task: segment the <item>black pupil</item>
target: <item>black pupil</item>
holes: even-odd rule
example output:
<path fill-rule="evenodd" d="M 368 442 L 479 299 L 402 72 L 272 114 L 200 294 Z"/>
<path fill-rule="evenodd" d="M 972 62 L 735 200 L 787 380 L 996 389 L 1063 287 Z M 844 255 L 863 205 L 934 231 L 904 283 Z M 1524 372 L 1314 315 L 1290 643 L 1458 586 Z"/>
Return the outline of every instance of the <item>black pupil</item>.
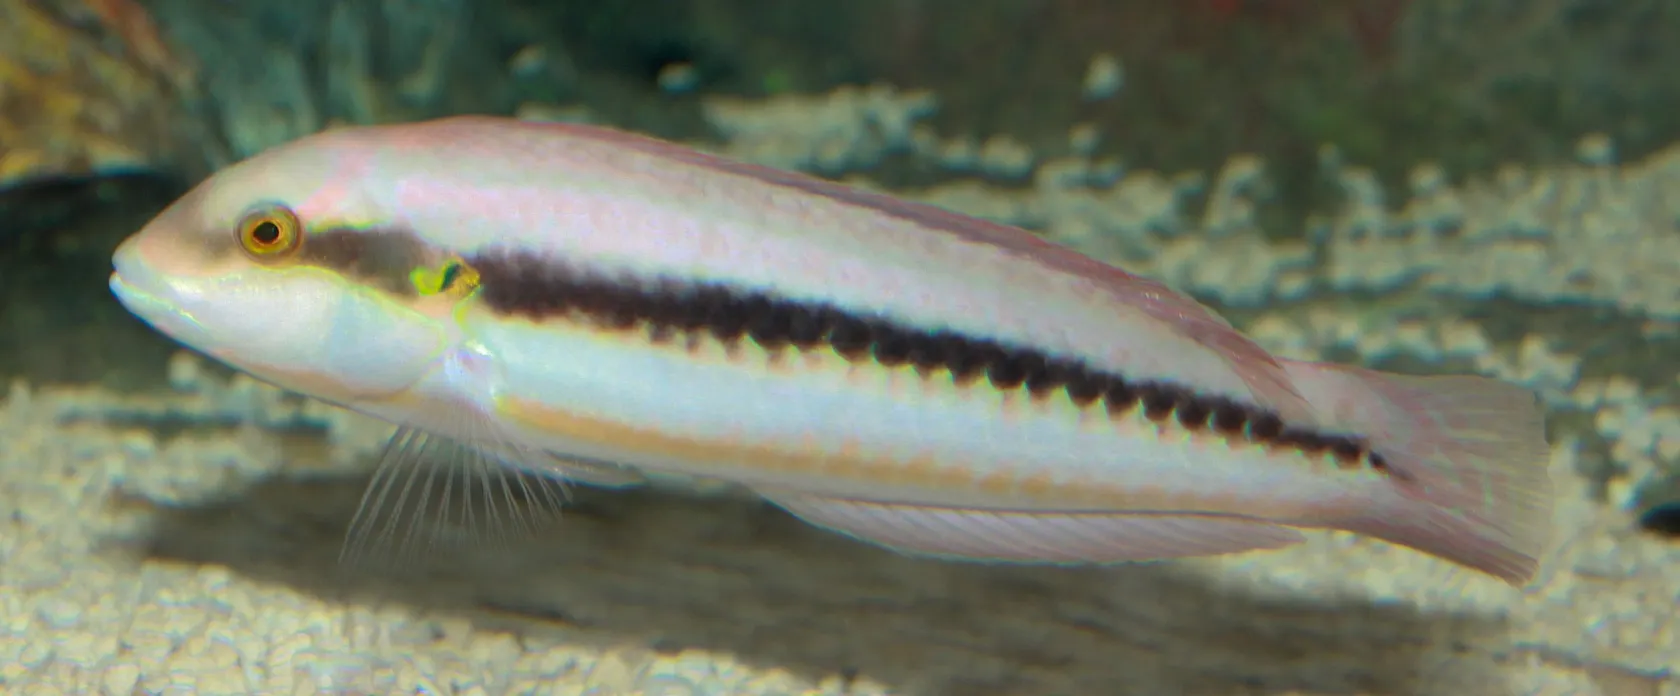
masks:
<path fill-rule="evenodd" d="M 280 240 L 281 234 L 280 226 L 272 221 L 264 221 L 257 224 L 253 229 L 251 234 L 252 239 L 258 243 L 264 245 L 271 245 L 276 243 Z"/>

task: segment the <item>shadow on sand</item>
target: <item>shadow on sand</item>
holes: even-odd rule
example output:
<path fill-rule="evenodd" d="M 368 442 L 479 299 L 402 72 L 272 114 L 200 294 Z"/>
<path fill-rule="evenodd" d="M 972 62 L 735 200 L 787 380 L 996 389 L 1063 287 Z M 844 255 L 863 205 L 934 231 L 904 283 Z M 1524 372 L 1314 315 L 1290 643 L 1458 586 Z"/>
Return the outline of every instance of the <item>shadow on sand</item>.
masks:
<path fill-rule="evenodd" d="M 663 652 L 694 648 L 730 654 L 743 663 L 820 679 L 864 677 L 910 696 L 1020 696 L 1140 694 L 1374 694 L 1400 696 L 1503 692 L 1496 665 L 1504 627 L 1489 618 L 1420 614 L 1415 608 L 1353 600 L 1285 600 L 1247 596 L 1169 562 L 1098 569 L 1007 567 L 908 559 L 811 528 L 765 504 L 644 492 L 580 491 L 555 528 L 500 548 L 438 552 L 402 569 L 349 570 L 337 561 L 342 537 L 368 479 L 348 477 L 311 480 L 270 479 L 208 506 L 159 509 L 146 551 L 154 560 L 224 565 L 247 577 L 338 600 L 410 606 L 428 615 L 466 617 L 476 626 L 544 643 L 632 644 Z"/>

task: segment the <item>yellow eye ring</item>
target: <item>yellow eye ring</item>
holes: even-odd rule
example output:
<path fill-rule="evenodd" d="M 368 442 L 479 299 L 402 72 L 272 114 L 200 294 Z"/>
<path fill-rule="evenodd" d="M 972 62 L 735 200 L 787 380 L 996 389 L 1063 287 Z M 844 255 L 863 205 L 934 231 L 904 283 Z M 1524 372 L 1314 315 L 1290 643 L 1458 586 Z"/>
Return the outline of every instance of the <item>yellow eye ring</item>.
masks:
<path fill-rule="evenodd" d="M 239 222 L 237 229 L 238 240 L 242 249 L 253 257 L 264 260 L 275 260 L 293 253 L 300 247 L 302 239 L 301 225 L 296 215 L 287 207 L 280 205 L 268 205 L 246 214 Z"/>

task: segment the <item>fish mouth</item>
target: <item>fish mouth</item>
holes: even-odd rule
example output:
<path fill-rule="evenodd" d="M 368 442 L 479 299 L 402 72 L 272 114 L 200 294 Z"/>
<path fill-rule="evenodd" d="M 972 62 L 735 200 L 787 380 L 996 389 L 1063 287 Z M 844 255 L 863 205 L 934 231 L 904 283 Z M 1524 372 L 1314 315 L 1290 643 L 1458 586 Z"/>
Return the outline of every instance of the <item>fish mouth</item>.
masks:
<path fill-rule="evenodd" d="M 154 297 L 160 288 L 167 288 L 167 283 L 155 269 L 141 258 L 139 246 L 135 239 L 131 237 L 119 244 L 112 256 L 112 264 L 114 271 L 112 275 L 113 287 L 119 283 L 130 293 L 144 293 Z"/>
<path fill-rule="evenodd" d="M 204 346 L 210 337 L 209 333 L 183 305 L 180 294 L 167 279 L 138 257 L 138 253 L 131 242 L 124 242 L 113 255 L 114 272 L 109 277 L 108 286 L 115 297 L 127 310 L 161 332 L 180 342 L 193 346 Z"/>

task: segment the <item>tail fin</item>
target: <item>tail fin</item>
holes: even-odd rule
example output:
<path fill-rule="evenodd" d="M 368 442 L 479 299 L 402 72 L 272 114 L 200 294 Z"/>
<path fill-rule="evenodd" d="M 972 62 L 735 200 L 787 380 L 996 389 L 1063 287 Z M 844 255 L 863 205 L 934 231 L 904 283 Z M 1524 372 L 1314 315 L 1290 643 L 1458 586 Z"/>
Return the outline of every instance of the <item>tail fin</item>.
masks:
<path fill-rule="evenodd" d="M 1519 587 L 1532 580 L 1551 541 L 1553 494 L 1542 412 L 1532 391 L 1500 381 L 1474 376 L 1408 376 L 1333 365 L 1291 362 L 1287 366 L 1299 389 L 1315 407 L 1322 426 L 1365 435 L 1390 472 L 1397 495 L 1339 527 L 1409 547 L 1482 571 Z"/>

